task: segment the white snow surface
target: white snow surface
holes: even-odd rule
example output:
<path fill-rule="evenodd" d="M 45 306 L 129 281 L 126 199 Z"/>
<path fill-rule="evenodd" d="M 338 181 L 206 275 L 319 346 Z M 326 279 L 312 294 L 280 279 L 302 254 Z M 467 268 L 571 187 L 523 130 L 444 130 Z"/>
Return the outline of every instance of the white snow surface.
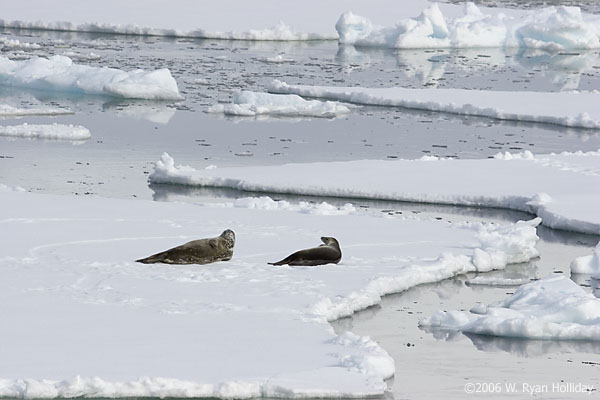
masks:
<path fill-rule="evenodd" d="M 306 100 L 299 96 L 286 94 L 274 94 L 246 91 L 239 91 L 234 94 L 232 104 L 218 104 L 209 108 L 208 112 L 219 113 L 223 113 L 227 115 L 242 116 L 270 115 L 277 116 L 302 116 L 332 118 L 338 115 L 349 113 L 350 109 L 348 107 L 337 102 L 330 101 Z"/>
<path fill-rule="evenodd" d="M 417 17 L 400 20 L 393 26 L 385 27 L 377 26 L 368 19 L 349 12 L 343 14 L 336 23 L 340 43 L 360 46 L 398 48 L 439 48 L 514 47 L 532 48 L 556 51 L 568 49 L 591 49 L 600 47 L 600 16 L 583 14 L 578 7 L 548 7 L 541 10 L 532 10 L 510 17 L 501 12 L 485 13 L 473 3 L 465 2 L 462 14 L 452 18 L 446 17 L 436 2 L 421 12 Z"/>
<path fill-rule="evenodd" d="M 378 303 L 383 295 L 427 282 L 434 282 L 467 272 L 505 267 L 505 263 L 524 262 L 537 255 L 535 227 L 540 220 L 503 225 L 487 224 L 452 224 L 445 222 L 351 215 L 314 215 L 304 212 L 255 208 L 250 205 L 269 204 L 268 199 L 244 200 L 232 207 L 43 195 L 13 191 L 0 185 L 0 226 L 7 234 L 0 243 L 0 312 L 4 321 L 0 334 L 0 397 L 24 398 L 173 396 L 180 397 L 362 397 L 383 394 L 387 384 L 382 380 L 394 374 L 394 362 L 374 340 L 349 333 L 336 335 L 327 321 Z M 233 260 L 205 266 L 142 265 L 131 260 L 198 238 L 215 236 L 228 227 L 237 233 Z M 317 245 L 321 235 L 333 235 L 340 241 L 343 253 L 341 264 L 315 267 L 277 267 L 266 264 L 299 249 Z"/>
<path fill-rule="evenodd" d="M 486 307 L 477 305 L 468 312 L 460 311 L 438 311 L 432 316 L 420 321 L 419 325 L 486 335 L 554 340 L 600 340 L 600 300 L 563 275 L 552 275 L 543 279 L 520 286 L 515 293 L 503 301 Z"/>
<path fill-rule="evenodd" d="M 33 124 L 23 123 L 25 124 L 18 125 L 0 126 L 0 136 L 11 137 L 15 137 L 35 139 L 45 139 L 68 140 L 77 141 L 91 139 L 91 132 L 86 128 L 82 126 L 69 124 L 69 125 L 53 123 L 54 124 Z"/>
<path fill-rule="evenodd" d="M 545 225 L 555 228 L 600 235 L 600 211 L 597 206 L 600 201 L 600 151 L 538 155 L 527 152 L 520 154 L 500 154 L 494 159 L 470 160 L 438 159 L 434 157 L 427 157 L 417 160 L 362 160 L 342 162 L 327 162 L 270 166 L 239 167 L 208 169 L 197 169 L 187 166 L 176 166 L 173 158 L 165 153 L 157 163 L 149 178 L 152 183 L 159 183 L 214 187 L 225 187 L 248 191 L 405 201 L 459 205 L 497 207 L 526 211 L 541 217 Z"/>
<path fill-rule="evenodd" d="M 0 85 L 22 87 L 37 89 L 112 96 L 127 98 L 162 100 L 178 100 L 182 99 L 175 80 L 168 69 L 160 69 L 152 71 L 136 70 L 128 72 L 112 68 L 102 68 L 76 64 L 70 58 L 65 56 L 56 55 L 48 58 L 35 57 L 28 60 L 16 61 L 0 56 Z"/>
<path fill-rule="evenodd" d="M 483 90 L 453 89 L 413 89 L 397 87 L 381 88 L 339 87 L 292 85 L 274 79 L 268 90 L 273 93 L 281 93 L 333 100 L 364 105 L 389 106 L 444 112 L 453 114 L 483 116 L 498 119 L 553 124 L 571 127 L 600 129 L 600 97 L 600 91 L 582 92 L 577 91 L 559 92 L 493 91 Z"/>
<path fill-rule="evenodd" d="M 5 104 L 0 104 L 0 117 L 13 117 L 30 116 L 34 115 L 39 116 L 49 116 L 64 115 L 73 114 L 73 111 L 67 109 L 61 108 L 52 108 L 48 107 L 38 108 L 23 108 L 15 107 Z"/>
<path fill-rule="evenodd" d="M 589 274 L 596 279 L 600 279 L 600 243 L 598 243 L 594 250 L 592 255 L 585 256 L 577 258 L 571 263 L 570 267 L 572 273 Z"/>

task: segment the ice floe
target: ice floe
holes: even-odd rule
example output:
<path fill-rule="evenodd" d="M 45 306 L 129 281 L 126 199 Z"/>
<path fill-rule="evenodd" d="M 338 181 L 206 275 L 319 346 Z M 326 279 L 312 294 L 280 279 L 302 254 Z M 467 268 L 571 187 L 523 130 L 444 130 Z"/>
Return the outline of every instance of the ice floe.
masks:
<path fill-rule="evenodd" d="M 303 116 L 331 118 L 341 114 L 346 114 L 351 111 L 348 107 L 339 103 L 330 101 L 306 100 L 297 95 L 273 94 L 248 91 L 241 91 L 234 94 L 232 104 L 220 104 L 210 107 L 208 111 L 214 113 L 223 113 L 227 115 L 244 116 L 268 115 L 281 116 Z"/>
<path fill-rule="evenodd" d="M 383 380 L 394 374 L 394 361 L 374 340 L 349 333 L 336 335 L 327 321 L 379 302 L 381 295 L 480 269 L 475 263 L 475 249 L 503 262 L 521 262 L 537 255 L 535 221 L 512 224 L 451 224 L 441 221 L 424 221 L 377 218 L 352 214 L 323 216 L 296 210 L 271 211 L 268 199 L 241 200 L 233 207 L 43 195 L 5 190 L 0 185 L 0 223 L 7 236 L 0 244 L 0 290 L 4 312 L 0 341 L 5 344 L 0 365 L 0 397 L 29 398 L 82 397 L 210 397 L 233 398 L 264 397 L 365 397 L 383 394 L 387 386 Z M 227 227 L 237 232 L 233 260 L 205 266 L 142 265 L 132 261 L 138 257 L 195 238 L 211 236 Z M 315 245 L 323 233 L 338 237 L 345 256 L 340 264 L 317 267 L 274 267 L 266 264 L 294 249 Z M 482 268 L 504 268 L 487 263 Z"/>
<path fill-rule="evenodd" d="M 438 48 L 513 47 L 535 48 L 555 51 L 567 49 L 591 49 L 600 47 L 600 16 L 584 15 L 578 7 L 548 7 L 541 10 L 533 10 L 510 17 L 502 13 L 487 14 L 474 4 L 466 1 L 462 15 L 447 19 L 436 2 L 424 10 L 417 17 L 400 20 L 393 26 L 385 27 L 377 26 L 368 19 L 349 12 L 344 13 L 335 24 L 340 43 L 360 46 L 397 48 L 401 49 L 412 48 Z"/>
<path fill-rule="evenodd" d="M 62 54 L 62 55 L 70 58 L 73 60 L 84 61 L 96 61 L 101 59 L 101 56 L 95 53 L 91 52 L 90 52 L 86 54 L 78 53 L 71 51 L 67 51 Z"/>
<path fill-rule="evenodd" d="M 14 39 L 10 39 L 6 37 L 0 36 L 0 45 L 4 50 L 8 49 L 15 50 L 23 50 L 27 51 L 34 50 L 38 50 L 42 48 L 42 46 L 36 43 L 24 42 L 19 41 L 21 40 Z"/>
<path fill-rule="evenodd" d="M 562 275 L 553 275 L 546 278 L 520 286 L 515 293 L 503 301 L 487 306 L 475 306 L 469 312 L 461 311 L 439 311 L 433 315 L 420 321 L 420 325 L 485 335 L 554 340 L 600 340 L 600 299 L 586 292 L 574 282 Z"/>
<path fill-rule="evenodd" d="M 535 155 L 527 152 L 522 155 L 500 155 L 496 158 L 480 160 L 458 160 L 429 157 L 418 160 L 366 160 L 294 164 L 273 166 L 234 167 L 205 170 L 176 166 L 172 157 L 165 153 L 157 163 L 149 178 L 150 182 L 196 186 L 223 187 L 249 191 L 327 196 L 347 198 L 363 198 L 474 206 L 500 207 L 529 212 L 542 217 L 543 224 L 550 227 L 600 235 L 600 215 L 597 205 L 600 198 L 600 152 Z"/>
<path fill-rule="evenodd" d="M 264 62 L 269 63 L 279 64 L 286 63 L 294 62 L 294 59 L 290 58 L 286 58 L 284 55 L 280 54 L 279 55 L 272 57 L 267 57 L 263 59 Z"/>
<path fill-rule="evenodd" d="M 175 80 L 168 69 L 160 69 L 152 71 L 136 70 L 128 72 L 112 68 L 102 68 L 76 64 L 68 57 L 56 55 L 48 58 L 34 58 L 22 61 L 16 61 L 0 56 L 0 85 L 23 87 L 35 89 L 114 96 L 118 97 L 159 100 L 178 100 L 182 99 Z"/>
<path fill-rule="evenodd" d="M 600 279 L 600 242 L 594 249 L 592 255 L 585 256 L 577 258 L 571 263 L 570 267 L 572 273 L 579 274 L 588 274 L 597 279 Z"/>
<path fill-rule="evenodd" d="M 595 106 L 600 102 L 600 91 L 582 92 L 573 91 L 565 92 L 546 92 L 500 91 L 456 89 L 413 89 L 397 87 L 383 88 L 337 87 L 292 85 L 276 80 L 267 89 L 273 93 L 296 94 L 297 95 L 366 105 L 391 106 L 434 111 L 465 115 L 474 115 L 499 119 L 553 124 L 571 127 L 600 129 L 600 107 Z"/>
<path fill-rule="evenodd" d="M 54 124 L 31 124 L 25 123 L 20 125 L 0 126 L 0 136 L 39 139 L 69 140 L 76 141 L 91 139 L 91 133 L 86 127 L 69 124 L 69 125 L 53 123 Z"/>
<path fill-rule="evenodd" d="M 40 108 L 21 108 L 15 107 L 5 104 L 0 104 L 0 118 L 9 117 L 32 116 L 34 115 L 39 116 L 49 116 L 64 115 L 73 114 L 73 111 L 67 109 L 59 108 L 52 108 L 48 107 Z"/>

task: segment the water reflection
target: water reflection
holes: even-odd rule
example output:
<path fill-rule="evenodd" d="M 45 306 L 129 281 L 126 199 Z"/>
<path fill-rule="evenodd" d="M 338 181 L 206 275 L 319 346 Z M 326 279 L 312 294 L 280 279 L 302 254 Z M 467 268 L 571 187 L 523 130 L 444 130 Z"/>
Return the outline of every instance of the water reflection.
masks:
<path fill-rule="evenodd" d="M 72 111 L 76 114 L 83 112 L 104 112 L 111 113 L 117 116 L 147 121 L 153 123 L 167 125 L 177 110 L 170 102 L 162 101 L 114 98 L 107 96 L 67 92 L 59 92 L 46 90 L 28 89 L 6 86 L 0 86 L 0 104 L 25 104 L 24 108 L 41 107 L 47 104 L 52 105 L 58 105 Z"/>
<path fill-rule="evenodd" d="M 459 341 L 466 337 L 470 340 L 477 350 L 488 352 L 504 352 L 521 357 L 537 357 L 552 353 L 579 353 L 600 354 L 600 342 L 594 341 L 582 341 L 572 340 L 568 341 L 548 340 L 537 340 L 518 338 L 507 338 L 450 331 L 432 327 L 420 327 L 421 330 L 430 334 L 437 340 L 441 340 L 449 342 L 454 342 Z"/>
<path fill-rule="evenodd" d="M 417 81 L 422 85 L 430 87 L 447 86 L 447 82 L 459 79 L 461 76 L 483 74 L 487 76 L 498 75 L 492 80 L 475 80 L 495 90 L 531 90 L 558 91 L 583 89 L 588 91 L 589 87 L 582 87 L 582 77 L 587 75 L 596 77 L 597 67 L 600 62 L 600 54 L 593 50 L 580 50 L 573 52 L 546 51 L 537 49 L 489 48 L 465 49 L 387 49 L 356 47 L 344 45 L 339 47 L 336 57 L 346 68 L 350 65 L 363 68 L 380 63 L 384 59 L 395 58 L 398 71 L 411 81 Z"/>

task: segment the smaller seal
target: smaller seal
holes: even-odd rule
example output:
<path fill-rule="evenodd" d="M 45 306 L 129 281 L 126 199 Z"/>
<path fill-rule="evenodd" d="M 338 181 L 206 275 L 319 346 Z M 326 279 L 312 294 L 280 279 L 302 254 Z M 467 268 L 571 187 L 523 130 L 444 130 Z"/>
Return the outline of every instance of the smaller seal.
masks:
<path fill-rule="evenodd" d="M 174 264 L 206 264 L 219 261 L 227 261 L 232 258 L 235 241 L 235 235 L 232 230 L 226 229 L 220 236 L 213 238 L 202 239 L 191 241 L 181 245 L 136 261 L 145 264 L 157 263 Z"/>
<path fill-rule="evenodd" d="M 324 244 L 317 247 L 297 251 L 280 261 L 268 264 L 277 266 L 286 264 L 293 266 L 313 266 L 333 263 L 337 264 L 341 259 L 342 255 L 339 243 L 334 237 L 320 237 Z"/>

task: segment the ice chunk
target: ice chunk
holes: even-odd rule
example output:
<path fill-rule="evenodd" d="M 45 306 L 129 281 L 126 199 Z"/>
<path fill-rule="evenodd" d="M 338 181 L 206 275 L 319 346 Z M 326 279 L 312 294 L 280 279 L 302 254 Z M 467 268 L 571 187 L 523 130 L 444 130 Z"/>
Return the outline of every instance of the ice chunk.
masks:
<path fill-rule="evenodd" d="M 502 13 L 484 14 L 474 3 L 465 3 L 462 14 L 449 18 L 443 14 L 436 2 L 422 11 L 418 17 L 404 19 L 389 27 L 374 26 L 369 19 L 350 13 L 344 13 L 338 20 L 336 27 L 341 43 L 362 46 L 398 48 L 464 48 L 487 47 L 518 47 L 550 50 L 579 49 L 591 49 L 600 47 L 600 32 L 597 28 L 600 16 L 583 15 L 578 7 L 548 7 L 544 9 L 513 14 L 509 17 Z"/>
<path fill-rule="evenodd" d="M 600 241 L 593 251 L 592 255 L 585 256 L 577 258 L 571 263 L 570 267 L 572 273 L 576 273 L 589 274 L 596 279 L 600 279 Z"/>
<path fill-rule="evenodd" d="M 49 116 L 64 115 L 73 114 L 73 112 L 67 109 L 59 108 L 52 108 L 48 107 L 40 108 L 19 108 L 4 104 L 0 104 L 0 117 L 16 117 L 25 116 L 40 115 Z"/>
<path fill-rule="evenodd" d="M 420 321 L 419 325 L 486 335 L 555 340 L 600 340 L 600 300 L 592 295 L 587 293 L 578 285 L 563 275 L 552 275 L 546 278 L 520 286 L 513 295 L 505 300 L 482 309 L 478 309 L 476 313 L 460 311 L 438 311 L 433 315 Z"/>
<path fill-rule="evenodd" d="M 136 70 L 127 72 L 112 68 L 101 68 L 75 64 L 70 58 L 64 56 L 56 55 L 49 58 L 34 58 L 22 61 L 13 61 L 5 57 L 0 56 L 0 85 L 23 87 L 46 90 L 105 95 L 128 98 L 164 100 L 178 100 L 182 99 L 175 80 L 168 69 L 160 69 L 152 71 Z"/>
<path fill-rule="evenodd" d="M 42 139 L 72 140 L 74 141 L 91 139 L 91 132 L 86 128 L 81 126 L 58 124 L 56 123 L 44 125 L 31 124 L 23 123 L 25 124 L 10 126 L 0 126 L 0 136 Z"/>
<path fill-rule="evenodd" d="M 210 108 L 209 112 L 240 116 L 253 116 L 265 114 L 279 116 L 303 116 L 331 118 L 341 114 L 345 114 L 350 112 L 349 108 L 336 102 L 328 101 L 306 100 L 299 96 L 295 95 L 283 95 L 246 91 L 240 91 L 235 94 L 233 100 L 232 104 L 225 105 L 219 104 Z"/>

